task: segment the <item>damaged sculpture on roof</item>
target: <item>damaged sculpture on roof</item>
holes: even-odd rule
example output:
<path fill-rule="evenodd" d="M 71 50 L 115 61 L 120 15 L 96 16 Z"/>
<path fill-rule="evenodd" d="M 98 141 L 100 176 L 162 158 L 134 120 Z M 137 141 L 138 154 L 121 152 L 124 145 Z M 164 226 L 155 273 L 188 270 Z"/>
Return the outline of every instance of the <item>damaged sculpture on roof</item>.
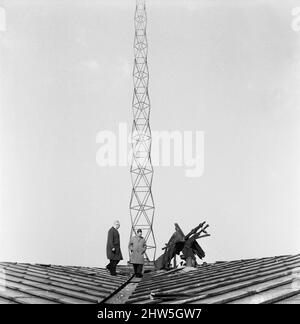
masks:
<path fill-rule="evenodd" d="M 171 264 L 172 258 L 174 261 L 173 266 L 176 267 L 176 255 L 179 255 L 181 259 L 181 264 L 185 263 L 186 266 L 193 267 L 197 266 L 196 255 L 201 259 L 205 258 L 205 253 L 197 241 L 198 239 L 210 236 L 206 231 L 209 226 L 205 221 L 193 229 L 186 235 L 184 234 L 179 225 L 175 222 L 175 231 L 168 242 L 164 248 L 163 247 L 164 252 L 158 259 L 154 261 L 155 269 L 160 270 L 164 269 L 167 270 L 171 268 Z"/>

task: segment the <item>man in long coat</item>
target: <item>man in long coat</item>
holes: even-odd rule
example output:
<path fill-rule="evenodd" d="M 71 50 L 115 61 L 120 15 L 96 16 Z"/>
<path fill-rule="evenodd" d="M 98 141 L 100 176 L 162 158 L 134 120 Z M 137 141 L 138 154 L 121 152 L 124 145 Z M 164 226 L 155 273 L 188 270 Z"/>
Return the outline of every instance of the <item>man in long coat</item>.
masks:
<path fill-rule="evenodd" d="M 109 229 L 108 233 L 106 250 L 107 254 L 107 258 L 111 261 L 110 262 L 106 267 L 110 272 L 111 275 L 115 276 L 116 274 L 116 268 L 119 261 L 123 259 L 120 246 L 120 238 L 119 234 L 118 229 L 120 226 L 120 222 L 115 220 L 114 225 L 114 226 Z"/>
<path fill-rule="evenodd" d="M 130 254 L 130 263 L 132 263 L 133 264 L 135 276 L 140 278 L 143 277 L 142 273 L 143 269 L 144 259 L 144 253 L 146 252 L 146 248 L 147 248 L 145 239 L 142 236 L 142 231 L 143 230 L 139 229 L 137 231 L 137 235 L 132 237 L 130 240 L 128 248 L 129 248 Z"/>

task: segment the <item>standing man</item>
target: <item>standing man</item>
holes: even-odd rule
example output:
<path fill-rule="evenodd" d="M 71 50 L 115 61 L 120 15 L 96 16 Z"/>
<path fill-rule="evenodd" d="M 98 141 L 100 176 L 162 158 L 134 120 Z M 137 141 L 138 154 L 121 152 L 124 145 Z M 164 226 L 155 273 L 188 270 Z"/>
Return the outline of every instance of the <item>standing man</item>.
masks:
<path fill-rule="evenodd" d="M 107 251 L 107 257 L 110 261 L 110 262 L 106 267 L 110 272 L 111 275 L 116 276 L 116 268 L 119 261 L 123 259 L 120 247 L 120 238 L 118 230 L 119 226 L 120 228 L 120 223 L 117 219 L 117 221 L 115 221 L 113 227 L 112 226 L 108 232 L 107 245 L 106 249 Z"/>
<path fill-rule="evenodd" d="M 137 231 L 137 235 L 132 237 L 130 240 L 128 248 L 129 248 L 130 254 L 130 263 L 132 263 L 134 268 L 134 272 L 135 276 L 139 278 L 143 277 L 142 273 L 143 269 L 144 259 L 144 254 L 147 248 L 145 239 L 142 236 L 142 231 L 143 230 L 139 229 Z"/>

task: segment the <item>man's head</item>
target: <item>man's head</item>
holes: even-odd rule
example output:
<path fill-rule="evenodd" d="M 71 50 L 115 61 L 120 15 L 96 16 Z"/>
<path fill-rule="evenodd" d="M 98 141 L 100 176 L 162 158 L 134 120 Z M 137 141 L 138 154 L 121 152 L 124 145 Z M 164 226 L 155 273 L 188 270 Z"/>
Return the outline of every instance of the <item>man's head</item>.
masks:
<path fill-rule="evenodd" d="M 117 219 L 114 223 L 114 226 L 117 230 L 120 226 L 120 223 Z"/>
<path fill-rule="evenodd" d="M 142 230 L 140 229 L 137 230 L 137 235 L 140 237 L 142 237 Z"/>

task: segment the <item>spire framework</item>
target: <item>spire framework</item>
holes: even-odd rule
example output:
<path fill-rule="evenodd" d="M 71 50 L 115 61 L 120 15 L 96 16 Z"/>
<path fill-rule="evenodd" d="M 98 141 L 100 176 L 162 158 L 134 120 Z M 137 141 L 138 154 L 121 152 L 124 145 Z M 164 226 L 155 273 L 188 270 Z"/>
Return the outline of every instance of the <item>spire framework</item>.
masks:
<path fill-rule="evenodd" d="M 135 14 L 134 60 L 133 77 L 134 89 L 132 106 L 133 120 L 131 141 L 132 139 L 132 159 L 130 172 L 131 172 L 132 189 L 130 203 L 130 212 L 132 225 L 130 237 L 136 234 L 137 229 L 141 228 L 143 231 L 143 235 L 147 243 L 147 249 L 144 257 L 149 261 L 154 261 L 156 252 L 156 244 L 153 229 L 153 224 L 155 207 L 152 194 L 152 189 L 153 167 L 151 161 L 151 132 L 149 120 L 150 114 L 150 102 L 148 89 L 149 77 L 147 58 L 148 47 L 146 31 L 147 23 L 146 7 L 145 0 L 137 0 Z"/>

